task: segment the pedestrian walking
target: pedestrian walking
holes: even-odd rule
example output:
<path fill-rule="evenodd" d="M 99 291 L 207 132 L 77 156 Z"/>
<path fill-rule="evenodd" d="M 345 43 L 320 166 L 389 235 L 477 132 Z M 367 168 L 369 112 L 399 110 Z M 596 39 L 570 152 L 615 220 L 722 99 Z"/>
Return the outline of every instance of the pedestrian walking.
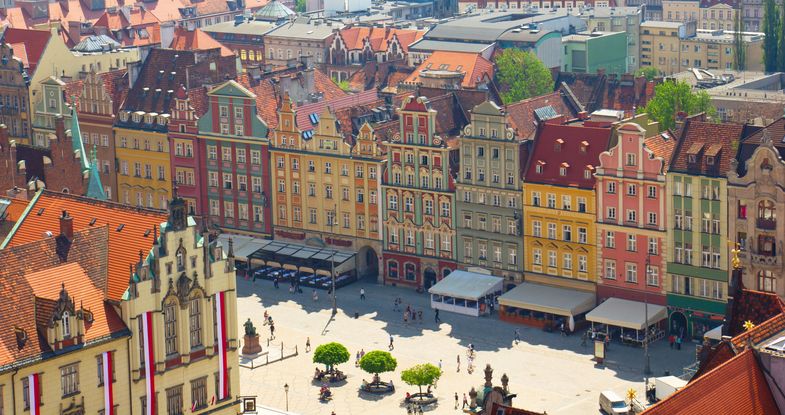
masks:
<path fill-rule="evenodd" d="M 305 349 L 306 353 L 310 352 L 311 348 L 310 339 L 311 338 L 307 337 L 306 342 Z"/>
<path fill-rule="evenodd" d="M 441 372 L 442 369 L 442 359 L 440 359 L 438 363 L 438 367 Z"/>
<path fill-rule="evenodd" d="M 398 301 L 397 297 L 394 301 L 394 306 L 393 310 L 395 311 L 399 311 L 398 306 Z"/>
<path fill-rule="evenodd" d="M 681 350 L 682 341 L 682 337 L 680 336 L 679 335 L 676 339 L 676 344 L 677 350 Z"/>
<path fill-rule="evenodd" d="M 418 313 L 418 319 L 422 325 L 423 320 L 422 319 L 422 310 L 420 310 L 416 313 Z"/>
<path fill-rule="evenodd" d="M 365 291 L 364 288 L 361 288 L 360 291 L 360 298 L 361 300 L 365 300 L 366 299 L 365 295 Z"/>
<path fill-rule="evenodd" d="M 582 335 L 581 346 L 587 346 L 588 332 L 584 332 Z"/>
<path fill-rule="evenodd" d="M 518 328 L 516 328 L 514 332 L 514 338 L 515 344 L 517 344 L 521 341 L 520 336 L 520 332 Z"/>
<path fill-rule="evenodd" d="M 411 319 L 412 323 L 415 323 L 417 319 L 417 313 L 413 308 L 411 314 Z"/>
<path fill-rule="evenodd" d="M 362 359 L 363 358 L 365 354 L 364 349 L 361 349 L 360 354 L 360 359 Z"/>
<path fill-rule="evenodd" d="M 273 283 L 274 281 L 274 287 L 275 289 L 279 289 L 279 282 L 278 277 L 275 277 Z"/>
<path fill-rule="evenodd" d="M 457 391 L 454 395 L 455 403 L 454 409 L 456 409 L 457 410 L 459 402 L 459 397 L 457 393 Z"/>
<path fill-rule="evenodd" d="M 389 344 L 388 348 L 390 351 L 394 350 L 394 339 L 392 335 L 390 335 L 389 338 Z"/>
<path fill-rule="evenodd" d="M 409 312 L 408 310 L 404 312 L 403 315 L 404 324 L 407 324 L 408 326 Z"/>
<path fill-rule="evenodd" d="M 359 366 L 359 362 L 361 357 L 360 356 L 360 351 L 357 351 L 356 353 L 356 357 L 355 366 L 357 367 Z"/>
<path fill-rule="evenodd" d="M 439 309 L 435 309 L 435 315 L 434 319 L 437 324 L 441 322 L 439 314 Z"/>
<path fill-rule="evenodd" d="M 467 405 L 468 407 L 468 400 L 466 395 L 464 392 L 463 396 L 462 409 L 464 409 Z"/>
<path fill-rule="evenodd" d="M 271 323 L 270 325 L 270 329 L 271 339 L 275 339 L 275 337 L 274 333 L 275 329 L 274 324 Z"/>
<path fill-rule="evenodd" d="M 312 297 L 314 302 L 317 302 L 318 300 L 318 295 L 316 289 L 314 289 L 312 293 Z"/>
<path fill-rule="evenodd" d="M 565 327 L 565 325 L 563 321 L 560 325 L 560 331 L 562 336 L 566 336 Z"/>
<path fill-rule="evenodd" d="M 670 349 L 674 349 L 675 340 L 675 336 L 672 334 L 671 334 L 668 339 L 669 343 Z"/>
<path fill-rule="evenodd" d="M 460 372 L 460 368 L 461 364 L 460 354 L 458 354 L 457 357 L 457 372 Z"/>

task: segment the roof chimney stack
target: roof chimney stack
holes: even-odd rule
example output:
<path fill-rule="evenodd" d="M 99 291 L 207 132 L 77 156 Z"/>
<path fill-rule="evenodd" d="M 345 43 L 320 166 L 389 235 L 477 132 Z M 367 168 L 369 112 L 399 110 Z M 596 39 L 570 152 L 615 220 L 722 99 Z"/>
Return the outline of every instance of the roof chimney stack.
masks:
<path fill-rule="evenodd" d="M 60 229 L 60 235 L 66 237 L 70 242 L 73 238 L 73 225 L 72 218 L 68 215 L 67 211 L 63 210 L 60 219 L 59 217 Z"/>

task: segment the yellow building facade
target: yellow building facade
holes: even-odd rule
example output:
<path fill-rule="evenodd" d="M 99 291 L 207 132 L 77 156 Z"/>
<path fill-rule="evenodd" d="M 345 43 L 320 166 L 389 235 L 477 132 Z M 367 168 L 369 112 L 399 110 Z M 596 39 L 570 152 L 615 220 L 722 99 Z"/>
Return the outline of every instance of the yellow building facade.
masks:
<path fill-rule="evenodd" d="M 118 169 L 117 176 L 118 201 L 130 205 L 162 209 L 166 209 L 171 193 L 172 186 L 168 138 L 165 128 L 166 119 L 152 120 L 161 116 L 132 114 L 126 113 L 120 114 L 120 119 L 132 120 L 137 117 L 142 118 L 149 117 L 150 122 L 163 123 L 164 131 L 152 131 L 144 129 L 117 126 L 114 130 L 116 155 Z"/>
<path fill-rule="evenodd" d="M 596 278 L 595 194 L 593 190 L 523 182 L 524 222 L 524 247 L 525 257 L 524 264 L 525 280 L 529 282 L 539 282 L 564 287 L 593 291 Z"/>
<path fill-rule="evenodd" d="M 273 219 L 275 238 L 301 242 L 316 238 L 327 246 L 354 251 L 357 255 L 357 269 L 359 276 L 377 276 L 381 252 L 380 210 L 379 199 L 383 157 L 376 144 L 373 128 L 367 123 L 360 128 L 355 143 L 347 143 L 342 132 L 338 129 L 335 116 L 328 108 L 321 114 L 313 114 L 313 130 L 302 131 L 296 124 L 296 113 L 286 98 L 279 111 L 278 128 L 273 131 L 270 147 Z"/>

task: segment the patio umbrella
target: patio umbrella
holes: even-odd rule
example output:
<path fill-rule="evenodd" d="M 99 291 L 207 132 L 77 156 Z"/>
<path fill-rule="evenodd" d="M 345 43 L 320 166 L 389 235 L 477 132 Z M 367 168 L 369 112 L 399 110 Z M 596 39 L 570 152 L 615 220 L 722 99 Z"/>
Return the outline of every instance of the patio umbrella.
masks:
<path fill-rule="evenodd" d="M 571 332 L 574 331 L 575 325 L 574 317 L 572 315 L 569 317 L 569 321 L 568 323 L 569 329 Z"/>

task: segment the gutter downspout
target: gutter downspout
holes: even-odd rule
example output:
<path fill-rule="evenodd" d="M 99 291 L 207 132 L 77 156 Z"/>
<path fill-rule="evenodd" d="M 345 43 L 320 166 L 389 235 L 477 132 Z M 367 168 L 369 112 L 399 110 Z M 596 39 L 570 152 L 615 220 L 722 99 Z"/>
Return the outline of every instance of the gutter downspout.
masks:
<path fill-rule="evenodd" d="M 12 411 L 12 415 L 16 415 L 16 411 L 15 390 L 15 385 L 14 378 L 16 374 L 17 374 L 19 369 L 17 368 L 11 376 L 11 387 L 12 405 L 11 407 Z"/>

